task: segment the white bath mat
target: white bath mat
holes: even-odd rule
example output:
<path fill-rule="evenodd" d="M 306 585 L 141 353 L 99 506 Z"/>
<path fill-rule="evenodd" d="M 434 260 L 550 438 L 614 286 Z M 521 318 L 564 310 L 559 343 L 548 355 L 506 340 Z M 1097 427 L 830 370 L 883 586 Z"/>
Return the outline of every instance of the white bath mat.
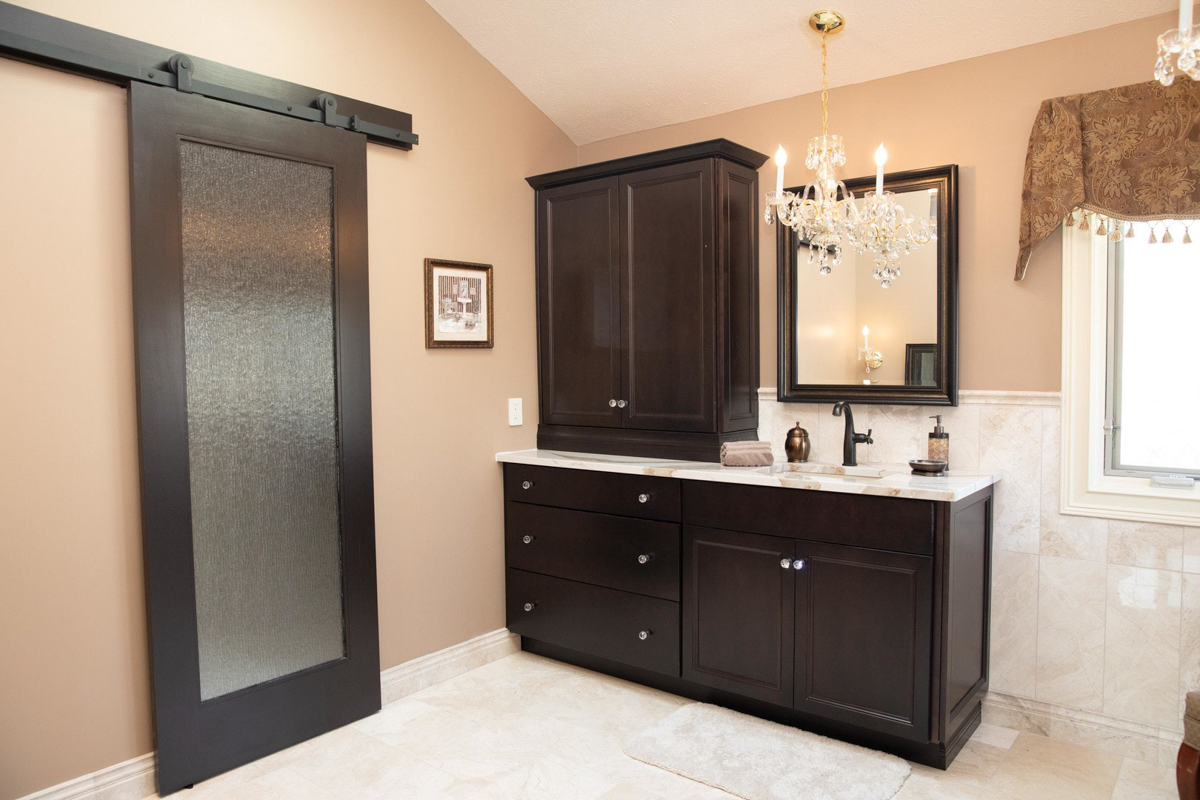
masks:
<path fill-rule="evenodd" d="M 750 800 L 887 800 L 897 794 L 910 772 L 908 763 L 897 757 L 703 703 L 686 705 L 626 742 L 623 752 L 635 759 Z"/>

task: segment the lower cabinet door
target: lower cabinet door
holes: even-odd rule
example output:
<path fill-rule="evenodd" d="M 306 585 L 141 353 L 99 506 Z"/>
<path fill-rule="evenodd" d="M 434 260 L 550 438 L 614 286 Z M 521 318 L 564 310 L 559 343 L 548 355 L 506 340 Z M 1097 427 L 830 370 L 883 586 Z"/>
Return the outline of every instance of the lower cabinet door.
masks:
<path fill-rule="evenodd" d="M 570 649 L 676 677 L 680 675 L 679 634 L 679 603 L 510 568 L 506 570 L 507 628 L 514 633 Z"/>
<path fill-rule="evenodd" d="M 694 682 L 781 705 L 791 706 L 793 687 L 794 581 L 791 565 L 796 543 L 790 539 L 739 532 L 684 526 L 682 555 L 683 571 L 683 678 Z"/>
<path fill-rule="evenodd" d="M 796 543 L 796 558 L 803 561 L 801 568 L 795 571 L 795 709 L 922 742 L 929 741 L 932 608 L 932 559 L 928 557 L 801 541 Z"/>

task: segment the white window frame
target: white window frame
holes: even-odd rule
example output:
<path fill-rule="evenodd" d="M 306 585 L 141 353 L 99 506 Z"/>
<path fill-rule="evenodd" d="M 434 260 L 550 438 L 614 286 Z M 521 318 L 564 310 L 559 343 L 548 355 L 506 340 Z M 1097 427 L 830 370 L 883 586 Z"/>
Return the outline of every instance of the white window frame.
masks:
<path fill-rule="evenodd" d="M 1062 426 L 1060 492 L 1060 512 L 1064 514 L 1193 526 L 1200 525 L 1200 481 L 1194 489 L 1151 487 L 1149 476 L 1105 475 L 1106 372 L 1108 367 L 1108 238 L 1064 224 L 1063 233 Z M 1196 420 L 1180 420 L 1179 425 L 1196 424 Z"/>

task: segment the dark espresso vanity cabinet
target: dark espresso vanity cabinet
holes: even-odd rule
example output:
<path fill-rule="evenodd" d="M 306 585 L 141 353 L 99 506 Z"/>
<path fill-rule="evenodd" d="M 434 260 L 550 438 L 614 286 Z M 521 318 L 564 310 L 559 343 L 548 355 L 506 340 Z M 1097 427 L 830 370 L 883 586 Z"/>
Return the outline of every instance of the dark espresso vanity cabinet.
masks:
<path fill-rule="evenodd" d="M 717 461 L 721 442 L 754 438 L 757 425 L 758 347 L 757 314 L 757 171 L 767 156 L 722 139 L 527 178 L 536 191 L 540 403 L 539 448 Z"/>
<path fill-rule="evenodd" d="M 506 463 L 505 484 L 508 628 L 522 636 L 524 649 L 671 691 L 894 753 L 933 766 L 946 767 L 979 723 L 988 674 L 992 490 L 989 486 L 952 502 L 808 490 Z"/>

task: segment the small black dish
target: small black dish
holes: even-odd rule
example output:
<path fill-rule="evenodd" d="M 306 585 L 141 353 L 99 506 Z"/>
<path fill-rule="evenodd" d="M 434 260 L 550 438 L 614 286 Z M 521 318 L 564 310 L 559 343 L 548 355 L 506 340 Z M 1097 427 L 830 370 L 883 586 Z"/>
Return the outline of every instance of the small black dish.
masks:
<path fill-rule="evenodd" d="M 944 475 L 947 466 L 947 462 L 943 460 L 932 459 L 916 459 L 908 462 L 912 470 L 912 474 L 935 477 Z"/>

